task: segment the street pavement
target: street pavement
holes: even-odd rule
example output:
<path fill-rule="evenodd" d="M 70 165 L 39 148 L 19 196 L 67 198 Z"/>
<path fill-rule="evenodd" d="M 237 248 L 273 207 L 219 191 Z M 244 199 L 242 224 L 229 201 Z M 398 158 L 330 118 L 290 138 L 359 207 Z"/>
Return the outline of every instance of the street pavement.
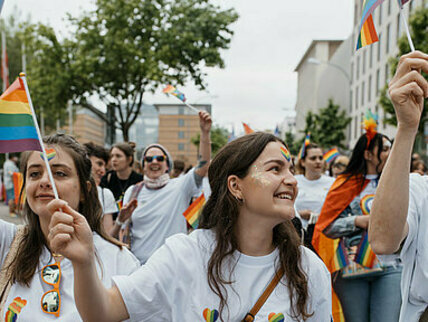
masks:
<path fill-rule="evenodd" d="M 22 224 L 24 223 L 21 217 L 19 217 L 19 216 L 15 218 L 10 216 L 9 213 L 9 209 L 7 205 L 2 201 L 0 201 L 0 219 L 16 224 Z"/>

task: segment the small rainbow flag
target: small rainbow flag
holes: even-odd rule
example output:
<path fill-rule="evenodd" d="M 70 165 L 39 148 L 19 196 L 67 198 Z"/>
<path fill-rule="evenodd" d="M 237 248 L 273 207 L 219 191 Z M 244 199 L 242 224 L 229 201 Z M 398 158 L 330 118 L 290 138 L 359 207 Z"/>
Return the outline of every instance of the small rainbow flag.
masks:
<path fill-rule="evenodd" d="M 331 164 L 330 163 L 335 160 L 334 159 L 340 155 L 339 150 L 338 152 L 337 148 L 333 148 L 328 151 L 324 153 L 323 157 L 327 164 Z"/>
<path fill-rule="evenodd" d="M 349 261 L 348 256 L 343 240 L 338 241 L 338 244 L 335 255 L 333 259 L 334 268 L 335 270 L 333 271 L 336 271 L 340 269 L 349 265 Z"/>
<path fill-rule="evenodd" d="M 285 158 L 289 163 L 291 159 L 291 156 L 287 148 L 286 148 L 282 146 L 281 145 L 280 151 L 281 149 L 281 153 Z"/>
<path fill-rule="evenodd" d="M 8 310 L 5 315 L 5 321 L 8 322 L 13 322 L 17 321 L 19 315 L 22 309 L 27 303 L 28 302 L 24 299 L 19 298 L 21 297 L 16 297 L 13 301 L 8 307 Z"/>
<path fill-rule="evenodd" d="M 253 129 L 249 127 L 249 125 L 243 122 L 242 123 L 244 128 L 245 134 L 249 134 L 254 132 L 254 130 Z"/>
<path fill-rule="evenodd" d="M 404 4 L 410 1 L 411 0 L 398 0 L 399 2 L 400 8 L 403 8 Z"/>
<path fill-rule="evenodd" d="M 163 89 L 163 93 L 165 93 L 170 94 L 176 97 L 183 102 L 187 101 L 186 100 L 186 98 L 184 94 L 176 89 L 175 87 L 171 85 L 167 85 L 167 87 Z"/>
<path fill-rule="evenodd" d="M 373 268 L 374 265 L 376 261 L 376 256 L 372 250 L 368 240 L 368 233 L 366 232 L 362 238 L 357 250 L 355 259 L 354 261 L 359 264 L 365 267 L 369 268 Z"/>
<path fill-rule="evenodd" d="M 369 215 L 374 198 L 375 195 L 373 194 L 369 194 L 365 196 L 360 200 L 360 206 L 362 211 L 364 215 Z"/>
<path fill-rule="evenodd" d="M 186 210 L 183 214 L 187 221 L 193 228 L 193 229 L 197 229 L 199 224 L 199 217 L 202 211 L 202 209 L 206 201 L 203 192 Z"/>
<path fill-rule="evenodd" d="M 39 141 L 31 110 L 23 82 L 20 78 L 17 78 L 13 84 L 0 96 L 0 153 L 15 152 L 20 152 L 30 150 L 42 151 Z"/>
<path fill-rule="evenodd" d="M 310 138 L 311 134 L 309 131 L 306 136 L 301 149 L 299 154 L 299 158 L 302 159 L 305 157 L 306 148 L 310 143 Z"/>
<path fill-rule="evenodd" d="M 378 41 L 379 40 L 374 24 L 373 20 L 372 15 L 370 15 L 363 25 L 360 31 L 359 37 L 358 38 L 356 50 L 357 50 L 363 47 L 374 43 Z"/>

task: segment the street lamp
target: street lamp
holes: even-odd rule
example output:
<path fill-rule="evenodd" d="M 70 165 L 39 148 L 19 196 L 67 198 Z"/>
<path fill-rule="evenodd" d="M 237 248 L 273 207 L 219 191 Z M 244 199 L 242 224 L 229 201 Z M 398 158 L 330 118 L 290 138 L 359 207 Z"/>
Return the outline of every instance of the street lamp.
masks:
<path fill-rule="evenodd" d="M 328 65 L 341 71 L 344 76 L 346 77 L 349 82 L 350 85 L 352 83 L 351 78 L 347 71 L 342 67 L 339 65 L 325 61 L 321 61 L 313 57 L 311 57 L 306 61 L 310 64 L 319 65 L 326 64 L 324 65 Z"/>

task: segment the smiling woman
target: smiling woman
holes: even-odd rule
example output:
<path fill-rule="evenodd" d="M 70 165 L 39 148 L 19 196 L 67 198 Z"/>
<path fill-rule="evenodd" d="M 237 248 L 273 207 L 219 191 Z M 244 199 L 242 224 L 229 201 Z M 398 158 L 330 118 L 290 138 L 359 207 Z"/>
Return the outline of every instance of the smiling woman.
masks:
<path fill-rule="evenodd" d="M 53 211 L 60 211 L 65 216 L 70 213 L 81 213 L 87 220 L 89 230 L 94 233 L 93 246 L 96 250 L 97 266 L 102 283 L 107 286 L 111 285 L 111 275 L 129 274 L 138 267 L 138 262 L 132 254 L 104 232 L 101 220 L 102 210 L 98 200 L 96 186 L 91 174 L 91 162 L 82 146 L 70 136 L 62 135 L 54 135 L 43 139 L 49 152 L 49 162 L 60 200 L 55 198 L 44 160 L 39 152 L 24 152 L 21 162 L 21 171 L 24 177 L 23 190 L 26 195 L 23 214 L 28 224 L 18 230 L 16 226 L 0 220 L 0 255 L 2 270 L 0 279 L 6 284 L 0 283 L 0 294 L 2 294 L 1 311 L 1 318 L 19 315 L 19 320 L 46 320 L 50 313 L 66 321 L 75 321 L 79 319 L 78 313 L 74 303 L 73 278 L 73 268 L 70 261 L 52 252 L 47 239 L 52 230 L 49 226 Z M 12 308 L 18 300 L 20 308 L 18 312 Z M 8 251 L 13 248 L 16 252 Z"/>
<path fill-rule="evenodd" d="M 85 224 L 85 218 L 77 214 L 73 215 L 73 221 L 65 222 L 60 214 L 55 214 L 55 233 L 50 235 L 50 241 L 55 249 L 72 260 L 75 271 L 75 280 L 76 303 L 84 321 L 120 321 L 129 318 L 133 321 L 151 320 L 155 315 L 157 321 L 199 321 L 203 319 L 213 321 L 252 321 L 251 316 L 257 316 L 257 320 L 268 321 L 274 316 L 280 320 L 286 317 L 301 321 L 331 321 L 331 289 L 329 272 L 317 256 L 301 245 L 291 221 L 294 215 L 294 202 L 297 195 L 296 180 L 293 175 L 294 167 L 283 153 L 286 145 L 272 134 L 254 133 L 237 139 L 222 148 L 213 160 L 209 169 L 209 177 L 212 193 L 203 210 L 200 227 L 189 235 L 177 234 L 167 239 L 165 244 L 159 248 L 139 270 L 130 276 L 117 276 L 113 278 L 115 286 L 108 291 L 99 283 L 94 266 L 94 257 L 91 248 L 92 235 Z M 259 310 L 251 309 L 272 280 L 272 292 Z M 64 241 L 63 235 L 70 236 Z"/>

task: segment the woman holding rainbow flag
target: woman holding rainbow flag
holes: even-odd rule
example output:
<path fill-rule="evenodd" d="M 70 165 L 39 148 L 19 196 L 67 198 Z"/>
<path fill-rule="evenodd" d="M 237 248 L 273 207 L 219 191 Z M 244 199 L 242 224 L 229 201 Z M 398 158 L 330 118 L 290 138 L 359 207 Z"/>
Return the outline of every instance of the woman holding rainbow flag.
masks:
<path fill-rule="evenodd" d="M 380 175 L 388 157 L 391 145 L 390 140 L 384 135 L 376 132 L 377 122 L 376 116 L 368 110 L 363 124 L 366 131 L 359 139 L 355 146 L 349 163 L 343 174 L 339 175 L 328 193 L 316 226 L 313 239 L 313 246 L 333 275 L 333 288 L 339 299 L 346 322 L 366 322 L 397 321 L 399 316 L 401 266 L 394 255 L 380 264 L 368 245 L 367 234 L 370 210 Z M 333 308 L 333 314 L 339 312 Z"/>

